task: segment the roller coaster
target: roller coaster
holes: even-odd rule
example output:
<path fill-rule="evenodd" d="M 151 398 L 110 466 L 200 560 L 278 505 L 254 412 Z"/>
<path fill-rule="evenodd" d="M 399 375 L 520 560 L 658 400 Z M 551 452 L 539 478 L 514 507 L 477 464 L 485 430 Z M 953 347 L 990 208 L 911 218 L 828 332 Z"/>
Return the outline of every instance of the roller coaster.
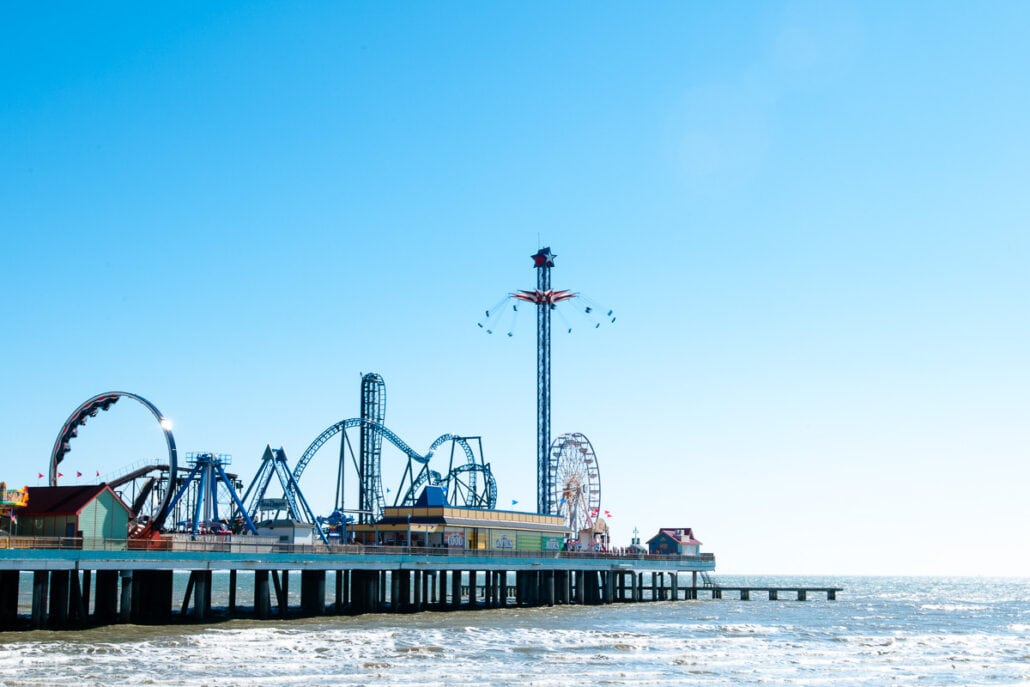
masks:
<path fill-rule="evenodd" d="M 393 506 L 413 506 L 424 487 L 430 485 L 442 487 L 448 496 L 448 502 L 453 506 L 469 508 L 492 509 L 497 505 L 497 486 L 489 465 L 483 458 L 481 438 L 444 434 L 433 441 L 425 454 L 420 454 L 383 424 L 385 409 L 385 385 L 380 374 L 370 373 L 362 376 L 361 416 L 344 420 L 331 425 L 315 438 L 302 455 L 293 471 L 293 480 L 296 485 L 315 456 L 335 435 L 341 435 L 337 476 L 335 511 L 355 513 L 359 523 L 372 523 L 382 516 L 389 490 L 383 491 L 382 448 L 384 439 L 398 449 L 405 459 L 403 472 L 394 494 Z M 450 443 L 448 470 L 445 474 L 430 468 L 430 461 L 440 447 Z M 350 508 L 346 502 L 347 486 L 352 478 L 357 484 L 357 508 Z M 357 438 L 358 449 L 353 448 Z"/>
<path fill-rule="evenodd" d="M 484 460 L 481 437 L 444 434 L 434 440 L 422 455 L 384 425 L 386 398 L 382 376 L 371 373 L 361 376 L 361 416 L 334 423 L 313 440 L 290 472 L 285 450 L 266 447 L 262 463 L 242 498 L 237 495 L 243 486 L 237 476 L 222 470 L 229 458 L 220 454 L 190 454 L 191 469 L 180 468 L 171 423 L 153 404 L 137 394 L 115 391 L 97 395 L 78 406 L 61 428 L 50 458 L 50 486 L 58 486 L 61 464 L 71 450 L 71 443 L 87 420 L 109 409 L 122 398 L 134 399 L 149 410 L 158 421 L 168 445 L 167 459 L 139 463 L 106 478 L 107 483 L 120 494 L 136 518 L 132 536 L 147 537 L 158 532 L 186 528 L 196 536 L 201 513 L 230 514 L 226 521 L 242 521 L 252 533 L 256 520 L 285 517 L 312 524 L 325 541 L 321 523 L 329 518 L 318 516 L 301 491 L 301 477 L 322 448 L 340 434 L 334 506 L 325 510 L 337 517 L 350 512 L 359 523 L 370 523 L 380 519 L 386 506 L 413 506 L 425 485 L 439 486 L 447 493 L 449 505 L 467 508 L 492 509 L 497 505 L 497 486 L 489 464 Z M 382 469 L 384 440 L 401 452 L 403 464 L 399 485 L 384 490 Z M 450 446 L 446 473 L 432 468 L 430 461 L 446 445 Z M 348 495 L 356 491 L 356 503 L 348 502 Z M 282 497 L 276 497 L 274 485 L 278 485 Z M 392 493 L 393 503 L 387 503 L 387 496 Z"/>

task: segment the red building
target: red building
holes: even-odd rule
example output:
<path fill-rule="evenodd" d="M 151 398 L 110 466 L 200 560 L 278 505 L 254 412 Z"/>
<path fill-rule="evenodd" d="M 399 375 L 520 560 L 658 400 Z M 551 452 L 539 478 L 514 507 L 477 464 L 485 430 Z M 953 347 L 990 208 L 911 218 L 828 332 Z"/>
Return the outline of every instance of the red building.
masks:
<path fill-rule="evenodd" d="M 699 547 L 702 543 L 694 537 L 692 528 L 663 528 L 647 542 L 648 550 L 650 554 L 692 556 L 700 555 Z"/>

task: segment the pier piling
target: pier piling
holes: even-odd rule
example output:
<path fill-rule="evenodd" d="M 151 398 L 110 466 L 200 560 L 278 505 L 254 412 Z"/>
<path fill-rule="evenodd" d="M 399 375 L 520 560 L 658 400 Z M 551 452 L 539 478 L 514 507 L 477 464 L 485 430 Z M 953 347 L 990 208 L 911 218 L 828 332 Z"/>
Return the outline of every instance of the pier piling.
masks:
<path fill-rule="evenodd" d="M 35 628 L 61 629 L 120 623 L 166 624 L 177 622 L 205 622 L 247 614 L 259 619 L 391 611 L 398 613 L 440 610 L 548 606 L 575 604 L 586 605 L 730 598 L 749 602 L 756 593 L 778 601 L 784 591 L 799 601 L 807 601 L 812 591 L 835 602 L 839 587 L 745 586 L 720 586 L 705 578 L 705 585 L 698 588 L 696 570 L 684 569 L 690 563 L 608 556 L 552 555 L 499 556 L 480 552 L 400 551 L 391 548 L 340 553 L 245 554 L 213 551 L 156 557 L 146 550 L 96 551 L 60 550 L 0 555 L 0 629 Z M 254 607 L 238 608 L 240 570 L 254 574 Z M 299 606 L 290 607 L 289 571 L 300 570 Z M 184 591 L 175 587 L 181 579 L 174 570 L 190 570 Z M 227 574 L 229 586 L 215 589 L 214 574 Z M 327 598 L 326 572 L 334 571 L 332 595 Z M 31 595 L 24 589 L 25 605 L 19 608 L 20 588 L 31 582 Z"/>

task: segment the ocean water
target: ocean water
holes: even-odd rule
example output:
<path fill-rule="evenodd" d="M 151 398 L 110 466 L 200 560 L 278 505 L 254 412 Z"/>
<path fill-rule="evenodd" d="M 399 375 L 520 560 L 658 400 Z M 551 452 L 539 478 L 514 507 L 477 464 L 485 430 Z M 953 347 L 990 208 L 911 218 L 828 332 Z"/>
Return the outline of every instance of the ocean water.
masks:
<path fill-rule="evenodd" d="M 938 578 L 762 578 L 760 582 L 779 585 L 840 586 L 846 588 L 833 603 L 815 593 L 804 602 L 753 597 L 749 602 L 730 599 L 629 604 L 339 617 L 285 621 L 232 621 L 208 625 L 159 627 L 117 626 L 78 632 L 25 632 L 0 634 L 0 685 L 673 685 L 1030 685 L 1030 579 Z M 756 579 L 716 576 L 721 584 L 758 583 Z"/>

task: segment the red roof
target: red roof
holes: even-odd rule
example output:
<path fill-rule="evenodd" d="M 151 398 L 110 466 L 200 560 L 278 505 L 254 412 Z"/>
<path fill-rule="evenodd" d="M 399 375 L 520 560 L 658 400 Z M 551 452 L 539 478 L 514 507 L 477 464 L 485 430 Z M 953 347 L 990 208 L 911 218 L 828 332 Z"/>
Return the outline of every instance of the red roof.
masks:
<path fill-rule="evenodd" d="M 131 510 L 106 483 L 100 485 L 61 486 L 55 487 L 28 487 L 29 500 L 27 505 L 18 511 L 20 516 L 60 515 L 78 515 L 83 508 L 105 491 L 110 491 L 117 501 L 131 514 Z"/>
<path fill-rule="evenodd" d="M 648 544 L 659 536 L 664 534 L 682 545 L 696 545 L 700 546 L 703 543 L 695 539 L 691 528 L 661 528 L 658 534 L 648 540 Z"/>

